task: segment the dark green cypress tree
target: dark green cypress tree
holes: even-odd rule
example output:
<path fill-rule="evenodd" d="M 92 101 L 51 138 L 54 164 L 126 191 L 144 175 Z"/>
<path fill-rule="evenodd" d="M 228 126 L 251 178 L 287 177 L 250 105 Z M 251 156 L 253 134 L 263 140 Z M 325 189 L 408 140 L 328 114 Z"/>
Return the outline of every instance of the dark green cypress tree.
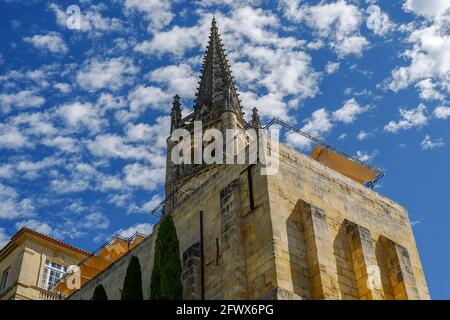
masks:
<path fill-rule="evenodd" d="M 140 265 L 139 260 L 136 256 L 132 256 L 130 260 L 126 273 L 121 297 L 122 300 L 143 300 L 143 295 L 141 273 L 141 269 Z"/>
<path fill-rule="evenodd" d="M 160 224 L 156 241 L 154 263 L 151 280 L 151 299 L 158 300 L 177 300 L 182 299 L 181 266 L 179 243 L 176 232 L 176 229 L 171 216 L 167 215 Z"/>
<path fill-rule="evenodd" d="M 108 300 L 106 292 L 103 286 L 103 285 L 100 284 L 95 288 L 94 293 L 92 299 L 93 300 Z"/>

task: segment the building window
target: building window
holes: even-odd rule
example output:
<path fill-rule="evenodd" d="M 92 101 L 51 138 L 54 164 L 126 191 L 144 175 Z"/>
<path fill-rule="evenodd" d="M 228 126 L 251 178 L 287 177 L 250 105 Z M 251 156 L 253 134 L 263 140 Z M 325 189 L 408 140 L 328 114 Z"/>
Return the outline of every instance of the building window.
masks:
<path fill-rule="evenodd" d="M 64 276 L 67 271 L 67 267 L 56 263 L 49 260 L 46 260 L 43 274 L 42 283 L 42 287 L 46 289 L 50 289 L 51 288 Z"/>
<path fill-rule="evenodd" d="M 10 270 L 9 266 L 5 271 L 3 271 L 0 284 L 0 292 L 6 289 L 7 287 L 8 281 Z"/>

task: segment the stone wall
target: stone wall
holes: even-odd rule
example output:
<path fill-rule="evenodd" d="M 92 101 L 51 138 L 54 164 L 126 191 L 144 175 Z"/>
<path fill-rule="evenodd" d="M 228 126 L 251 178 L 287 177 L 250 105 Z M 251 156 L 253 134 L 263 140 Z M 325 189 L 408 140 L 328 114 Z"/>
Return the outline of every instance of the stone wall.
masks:
<path fill-rule="evenodd" d="M 285 146 L 280 146 L 280 173 L 272 176 L 261 176 L 259 165 L 223 165 L 209 171 L 210 177 L 203 177 L 200 186 L 196 183 L 183 187 L 183 195 L 177 198 L 172 214 L 180 243 L 180 252 L 183 269 L 182 281 L 185 299 L 200 299 L 203 293 L 206 299 L 423 299 L 430 298 L 406 210 L 392 201 L 309 158 Z M 102 283 L 110 299 L 119 299 L 128 262 L 132 254 L 139 257 L 142 269 L 144 297 L 148 299 L 153 258 L 154 242 L 158 229 L 156 225 L 153 234 L 70 297 L 70 299 L 90 299 L 96 286 Z M 203 235 L 199 232 L 202 212 Z M 203 257 L 200 251 L 203 242 Z M 203 277 L 201 260 L 203 258 Z"/>
<path fill-rule="evenodd" d="M 269 198 L 275 245 L 278 286 L 300 298 L 319 298 L 372 299 L 391 298 L 428 299 L 429 295 L 407 212 L 403 207 L 392 201 L 300 153 L 285 146 L 280 145 L 280 170 L 279 174 L 268 177 Z M 395 266 L 398 278 L 404 277 L 410 288 L 393 283 L 394 276 L 386 273 L 385 258 Z M 369 280 L 381 283 L 386 290 L 371 290 L 367 287 L 368 273 L 372 273 Z M 384 237 L 396 245 L 391 247 L 404 249 L 377 249 Z M 314 219 L 308 208 L 317 208 L 323 219 Z M 392 259 L 403 260 L 404 255 L 408 257 L 407 262 L 402 267 Z M 392 294 L 392 286 L 403 289 L 403 293 Z M 309 276 L 301 277 L 307 273 L 304 266 L 309 266 Z M 317 292 L 319 286 L 324 292 Z M 386 258 L 387 253 L 393 257 Z"/>

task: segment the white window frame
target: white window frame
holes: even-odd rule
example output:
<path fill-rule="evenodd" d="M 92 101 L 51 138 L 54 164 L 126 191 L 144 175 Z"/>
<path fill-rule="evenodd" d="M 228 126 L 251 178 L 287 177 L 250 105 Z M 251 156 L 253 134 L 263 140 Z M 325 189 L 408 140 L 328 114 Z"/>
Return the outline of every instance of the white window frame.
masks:
<path fill-rule="evenodd" d="M 43 272 L 42 281 L 42 287 L 47 290 L 48 290 L 50 285 L 54 286 L 53 285 L 66 274 L 67 270 L 67 266 L 57 263 L 48 259 L 46 259 Z"/>

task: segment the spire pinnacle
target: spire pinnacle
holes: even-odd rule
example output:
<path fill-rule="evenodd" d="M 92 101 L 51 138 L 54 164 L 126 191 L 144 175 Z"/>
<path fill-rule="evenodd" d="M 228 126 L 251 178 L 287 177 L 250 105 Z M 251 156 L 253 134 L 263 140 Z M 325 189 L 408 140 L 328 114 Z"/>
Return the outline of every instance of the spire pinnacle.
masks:
<path fill-rule="evenodd" d="M 172 104 L 171 119 L 171 133 L 172 133 L 174 129 L 178 128 L 182 119 L 181 108 L 180 98 L 177 93 L 173 98 L 174 99 Z"/>
<path fill-rule="evenodd" d="M 242 111 L 237 92 L 223 46 L 220 37 L 217 26 L 215 17 L 213 15 L 208 45 L 203 60 L 202 68 L 195 106 L 194 108 L 198 116 L 201 112 L 210 115 L 227 110 L 236 112 L 241 119 L 242 117 Z"/>
<path fill-rule="evenodd" d="M 252 116 L 251 123 L 252 127 L 257 128 L 261 128 L 261 122 L 260 117 L 258 113 L 258 111 L 256 107 L 255 106 L 252 110 Z"/>

